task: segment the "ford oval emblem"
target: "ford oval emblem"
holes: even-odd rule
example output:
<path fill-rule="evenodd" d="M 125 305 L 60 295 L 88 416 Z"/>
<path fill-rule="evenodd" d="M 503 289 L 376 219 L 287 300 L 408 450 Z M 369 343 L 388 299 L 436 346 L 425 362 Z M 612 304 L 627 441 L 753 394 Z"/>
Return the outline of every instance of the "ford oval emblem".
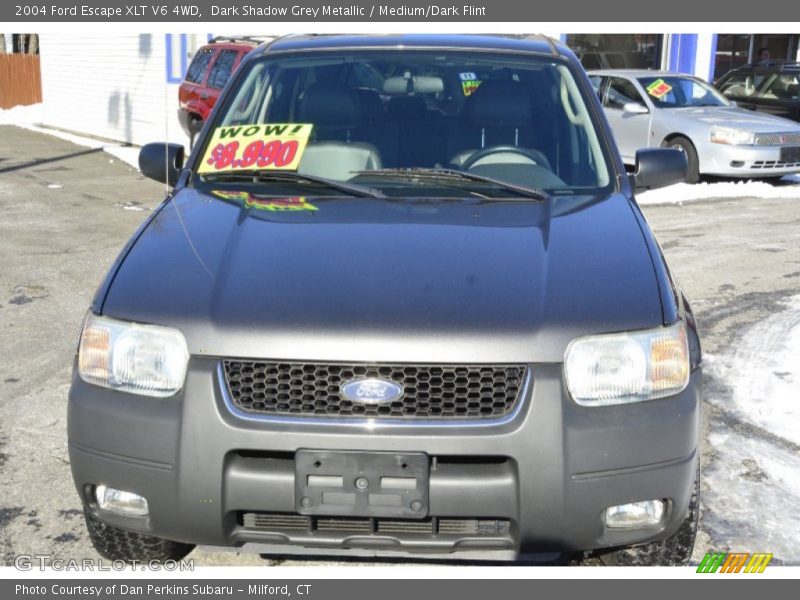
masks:
<path fill-rule="evenodd" d="M 362 404 L 386 404 L 394 401 L 402 397 L 404 390 L 402 386 L 390 380 L 375 378 L 367 378 L 347 381 L 343 384 L 340 389 L 341 398 L 354 402 Z"/>

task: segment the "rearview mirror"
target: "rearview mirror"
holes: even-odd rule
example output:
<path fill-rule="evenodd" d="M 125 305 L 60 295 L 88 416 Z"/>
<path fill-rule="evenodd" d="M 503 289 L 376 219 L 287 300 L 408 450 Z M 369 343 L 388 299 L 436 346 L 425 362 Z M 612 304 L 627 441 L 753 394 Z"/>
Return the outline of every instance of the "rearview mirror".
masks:
<path fill-rule="evenodd" d="M 142 147 L 139 154 L 139 167 L 142 175 L 173 187 L 177 184 L 184 161 L 185 151 L 182 145 L 170 143 L 149 143 Z"/>
<path fill-rule="evenodd" d="M 628 102 L 623 105 L 623 112 L 630 114 L 645 114 L 649 113 L 649 109 L 645 105 L 638 102 Z"/>
<path fill-rule="evenodd" d="M 687 175 L 688 167 L 686 155 L 679 150 L 662 148 L 654 148 L 650 149 L 641 149 L 636 152 L 635 161 L 635 171 L 631 177 L 636 192 L 650 190 L 685 181 Z"/>

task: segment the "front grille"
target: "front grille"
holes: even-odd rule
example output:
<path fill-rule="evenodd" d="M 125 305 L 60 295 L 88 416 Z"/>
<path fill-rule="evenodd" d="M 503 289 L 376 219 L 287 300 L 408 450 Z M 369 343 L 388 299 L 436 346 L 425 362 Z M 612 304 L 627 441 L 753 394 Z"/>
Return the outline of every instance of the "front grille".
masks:
<path fill-rule="evenodd" d="M 780 146 L 788 144 L 796 144 L 800 145 L 800 133 L 757 133 L 755 137 L 755 144 L 759 146 Z"/>
<path fill-rule="evenodd" d="M 340 517 L 336 518 L 307 516 L 295 514 L 244 512 L 239 515 L 239 522 L 247 529 L 268 532 L 297 531 L 351 534 L 356 533 L 369 535 L 414 536 L 508 536 L 510 532 L 510 521 L 506 519 L 488 518 L 456 518 L 432 517 L 420 520 L 377 518 Z"/>
<path fill-rule="evenodd" d="M 800 167 L 800 161 L 790 161 L 773 160 L 769 161 L 756 161 L 751 165 L 751 169 L 764 169 L 783 168 L 787 168 Z"/>
<path fill-rule="evenodd" d="M 525 365 L 450 365 L 434 366 L 412 365 L 356 365 L 233 360 L 223 360 L 223 373 L 233 404 L 244 412 L 267 415 L 338 418 L 342 417 L 402 419 L 480 419 L 501 417 L 511 412 L 519 401 L 526 374 Z M 370 377 L 389 379 L 403 386 L 404 394 L 397 400 L 382 405 L 357 403 L 340 397 L 340 386 L 350 380 Z"/>

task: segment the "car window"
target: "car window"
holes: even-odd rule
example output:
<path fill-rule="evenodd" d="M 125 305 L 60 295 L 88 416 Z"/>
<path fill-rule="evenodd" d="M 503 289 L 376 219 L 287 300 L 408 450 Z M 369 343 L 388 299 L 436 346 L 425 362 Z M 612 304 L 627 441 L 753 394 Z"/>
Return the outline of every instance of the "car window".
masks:
<path fill-rule="evenodd" d="M 600 69 L 603 67 L 601 59 L 599 54 L 590 52 L 582 55 L 580 59 L 583 67 L 588 70 L 593 69 Z"/>
<path fill-rule="evenodd" d="M 598 98 L 602 100 L 602 85 L 605 78 L 599 75 L 590 75 L 589 78 L 591 84 L 596 94 L 597 94 Z"/>
<path fill-rule="evenodd" d="M 634 84 L 630 81 L 623 78 L 614 77 L 610 79 L 604 105 L 609 108 L 622 109 L 626 103 L 632 102 L 644 104 L 644 100 Z"/>
<path fill-rule="evenodd" d="M 730 102 L 717 90 L 699 79 L 688 76 L 664 75 L 659 76 L 655 75 L 650 77 L 643 77 L 638 79 L 639 83 L 647 93 L 651 102 L 658 108 L 673 108 L 719 106 L 729 106 Z"/>
<path fill-rule="evenodd" d="M 208 81 L 208 86 L 214 88 L 220 89 L 226 84 L 231 75 L 236 58 L 239 53 L 235 50 L 224 50 L 220 52 L 211 70 Z"/>
<path fill-rule="evenodd" d="M 764 98 L 782 100 L 799 100 L 799 94 L 800 82 L 797 75 L 789 74 L 775 74 L 764 84 L 763 88 L 759 91 L 758 96 Z"/>
<path fill-rule="evenodd" d="M 611 52 L 606 54 L 606 60 L 608 61 L 609 67 L 615 69 L 620 68 L 624 68 L 627 66 L 626 62 L 625 55 L 621 53 L 615 53 Z"/>
<path fill-rule="evenodd" d="M 442 179 L 401 180 L 397 173 L 381 175 L 387 170 L 442 169 L 462 170 L 522 186 L 565 191 L 605 188 L 612 181 L 601 133 L 570 70 L 563 61 L 547 57 L 519 57 L 452 50 L 434 51 L 350 51 L 267 57 L 249 62 L 240 84 L 220 106 L 215 129 L 233 132 L 251 130 L 248 125 L 281 124 L 308 132 L 297 163 L 299 172 L 342 181 L 369 181 L 369 185 L 384 190 L 403 187 L 403 194 L 453 194 L 454 186 Z M 235 156 L 214 169 L 227 169 L 233 162 L 242 168 L 253 163 L 249 153 L 246 161 Z M 456 189 L 461 190 L 473 184 L 461 182 Z M 251 148 L 242 139 L 241 148 Z"/>
<path fill-rule="evenodd" d="M 196 83 L 202 83 L 204 79 L 205 73 L 209 63 L 213 55 L 213 51 L 210 49 L 203 49 L 198 52 L 189 66 L 185 79 L 187 82 Z"/>
<path fill-rule="evenodd" d="M 741 73 L 732 75 L 722 83 L 720 84 L 719 89 L 725 96 L 733 98 L 739 98 L 751 96 L 756 91 L 756 86 L 752 73 Z"/>

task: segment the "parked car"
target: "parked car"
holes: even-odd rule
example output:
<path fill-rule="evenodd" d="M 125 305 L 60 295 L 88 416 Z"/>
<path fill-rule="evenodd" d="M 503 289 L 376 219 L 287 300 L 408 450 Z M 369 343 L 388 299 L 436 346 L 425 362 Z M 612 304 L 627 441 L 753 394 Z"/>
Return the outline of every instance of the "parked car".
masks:
<path fill-rule="evenodd" d="M 179 103 L 178 116 L 181 126 L 189 137 L 191 146 L 217 101 L 222 90 L 230 77 L 239 65 L 245 55 L 267 39 L 262 37 L 255 38 L 251 36 L 237 37 L 218 36 L 214 38 L 196 52 L 179 87 Z"/>
<path fill-rule="evenodd" d="M 633 196 L 635 190 L 670 184 L 686 175 L 685 155 L 665 148 L 638 152 L 638 171 L 628 178 L 585 72 L 568 47 L 546 38 L 429 35 L 288 36 L 247 55 L 186 161 L 179 145 L 155 143 L 141 148 L 141 172 L 175 187 L 127 245 L 100 286 L 83 326 L 69 398 L 70 464 L 92 541 L 104 557 L 125 560 L 176 560 L 199 543 L 261 553 L 513 560 L 564 556 L 625 563 L 675 564 L 688 562 L 697 528 L 701 359 L 696 323 Z"/>
<path fill-rule="evenodd" d="M 726 97 L 736 102 L 741 107 L 771 114 L 800 122 L 800 62 L 772 62 L 767 64 L 752 64 L 731 70 L 718 80 L 715 85 Z"/>
<path fill-rule="evenodd" d="M 688 182 L 696 182 L 702 174 L 747 178 L 779 177 L 800 171 L 800 125 L 788 120 L 739 108 L 706 82 L 692 76 L 676 73 L 635 70 L 603 70 L 590 72 L 590 79 L 601 100 L 623 159 L 627 165 L 634 165 L 636 149 L 643 147 L 665 147 L 677 149 L 686 154 L 688 163 Z"/>
<path fill-rule="evenodd" d="M 627 56 L 622 52 L 607 51 L 587 50 L 589 51 L 579 52 L 577 55 L 583 67 L 588 70 L 595 69 L 618 68 L 625 68 L 629 66 Z"/>

